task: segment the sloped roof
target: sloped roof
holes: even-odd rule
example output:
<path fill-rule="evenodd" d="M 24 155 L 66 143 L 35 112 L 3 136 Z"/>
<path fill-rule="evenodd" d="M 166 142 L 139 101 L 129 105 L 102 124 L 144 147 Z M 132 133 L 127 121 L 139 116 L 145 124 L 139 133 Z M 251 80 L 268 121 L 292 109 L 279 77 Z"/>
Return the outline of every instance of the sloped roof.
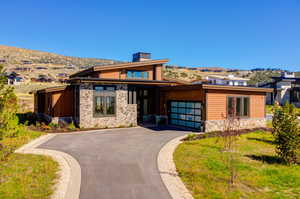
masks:
<path fill-rule="evenodd" d="M 166 59 L 162 59 L 158 60 L 154 60 L 135 62 L 121 63 L 106 65 L 94 66 L 85 70 L 80 71 L 70 76 L 70 78 L 83 76 L 96 71 L 112 70 L 116 69 L 129 68 L 136 67 L 153 65 L 160 64 L 164 64 L 168 62 L 170 60 Z"/>

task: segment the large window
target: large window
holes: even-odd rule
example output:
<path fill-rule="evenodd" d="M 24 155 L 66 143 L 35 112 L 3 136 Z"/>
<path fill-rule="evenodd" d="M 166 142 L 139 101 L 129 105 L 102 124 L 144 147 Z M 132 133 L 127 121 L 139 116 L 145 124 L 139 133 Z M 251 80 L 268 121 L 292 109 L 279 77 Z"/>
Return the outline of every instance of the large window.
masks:
<path fill-rule="evenodd" d="M 237 96 L 231 96 L 227 98 L 227 113 L 228 117 L 249 117 L 249 108 L 250 102 L 249 97 Z"/>
<path fill-rule="evenodd" d="M 116 102 L 115 87 L 113 86 L 104 86 L 100 85 L 102 86 L 94 86 L 94 108 L 93 106 L 94 112 L 94 117 L 114 116 L 115 114 L 116 105 L 115 100 Z"/>
<path fill-rule="evenodd" d="M 126 75 L 127 79 L 148 79 L 148 72 L 144 71 L 127 71 Z"/>

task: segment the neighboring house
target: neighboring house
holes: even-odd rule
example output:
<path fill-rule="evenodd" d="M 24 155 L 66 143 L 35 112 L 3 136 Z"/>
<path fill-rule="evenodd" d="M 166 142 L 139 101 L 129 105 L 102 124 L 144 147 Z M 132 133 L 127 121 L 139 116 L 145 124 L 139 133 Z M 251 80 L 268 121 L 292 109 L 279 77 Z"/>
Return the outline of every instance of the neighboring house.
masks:
<path fill-rule="evenodd" d="M 43 89 L 35 92 L 35 112 L 45 115 L 51 116 L 55 120 L 61 118 L 71 118 L 78 126 L 86 128 L 99 127 L 99 128 L 124 127 L 134 126 L 138 124 L 168 122 L 168 124 L 186 127 L 201 131 L 208 131 L 223 130 L 224 126 L 224 121 L 227 117 L 231 117 L 233 113 L 241 117 L 240 123 L 242 128 L 252 128 L 265 126 L 265 99 L 266 93 L 271 91 L 271 89 L 265 88 L 202 84 L 193 85 L 182 82 L 172 81 L 164 79 L 162 71 L 164 64 L 168 62 L 168 59 L 151 60 L 149 54 L 141 53 L 134 54 L 133 62 L 113 64 L 109 65 L 95 66 L 71 75 L 69 81 L 70 85 L 61 87 Z"/>
<path fill-rule="evenodd" d="M 249 81 L 249 79 L 239 77 L 235 77 L 234 75 L 223 76 L 219 75 L 209 75 L 206 77 L 206 81 L 207 80 L 213 84 L 222 85 L 240 86 L 247 86 L 247 81 Z"/>
<path fill-rule="evenodd" d="M 14 72 L 8 72 L 10 73 L 6 73 L 7 80 L 7 84 L 10 85 L 19 85 L 24 82 L 24 78 L 22 77 L 18 74 Z"/>
<path fill-rule="evenodd" d="M 267 104 L 273 104 L 277 101 L 278 102 L 282 105 L 286 103 L 287 102 L 291 103 L 298 107 L 300 107 L 300 78 L 295 77 L 295 74 L 292 72 L 282 72 L 280 77 L 272 77 L 273 81 L 273 82 L 268 83 L 260 85 L 260 87 L 272 88 L 273 92 L 272 93 L 268 93 L 266 101 Z"/>

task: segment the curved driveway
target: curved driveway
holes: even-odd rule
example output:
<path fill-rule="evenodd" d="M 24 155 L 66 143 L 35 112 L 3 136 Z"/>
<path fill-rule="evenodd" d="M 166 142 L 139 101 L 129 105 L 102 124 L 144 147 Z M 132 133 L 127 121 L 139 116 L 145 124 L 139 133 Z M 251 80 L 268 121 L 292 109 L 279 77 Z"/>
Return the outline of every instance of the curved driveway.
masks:
<path fill-rule="evenodd" d="M 171 199 L 171 198 L 161 179 L 157 166 L 157 156 L 162 146 L 170 140 L 178 136 L 183 135 L 184 131 L 174 130 L 154 130 L 143 128 L 132 128 L 128 129 L 116 129 L 112 130 L 58 135 L 40 146 L 38 148 L 52 149 L 64 152 L 73 156 L 79 163 L 81 167 L 81 182 L 80 199 Z"/>

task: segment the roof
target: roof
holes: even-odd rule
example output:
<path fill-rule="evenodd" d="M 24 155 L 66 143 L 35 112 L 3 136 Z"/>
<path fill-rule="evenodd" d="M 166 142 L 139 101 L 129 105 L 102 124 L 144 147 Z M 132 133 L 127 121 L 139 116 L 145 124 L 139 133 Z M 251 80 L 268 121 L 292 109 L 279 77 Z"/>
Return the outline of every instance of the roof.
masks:
<path fill-rule="evenodd" d="M 63 86 L 59 86 L 46 88 L 38 90 L 33 91 L 30 93 L 42 93 L 55 92 L 62 91 L 66 89 L 67 87 L 67 85 Z"/>
<path fill-rule="evenodd" d="M 268 92 L 273 92 L 273 89 L 271 88 L 252 87 L 250 86 L 237 86 L 223 85 L 207 84 L 203 84 L 202 87 L 204 89 L 222 90 L 228 90 L 241 91 L 245 91 Z"/>
<path fill-rule="evenodd" d="M 153 65 L 160 64 L 164 64 L 168 62 L 170 60 L 166 59 L 161 59 L 159 60 L 151 60 L 135 62 L 121 63 L 106 65 L 104 65 L 94 66 L 85 70 L 80 71 L 70 76 L 70 78 L 77 77 L 91 73 L 97 71 L 109 70 L 127 68 L 136 67 Z"/>
<path fill-rule="evenodd" d="M 218 79 L 227 80 L 231 80 L 244 81 L 248 81 L 249 79 L 238 77 L 232 76 L 228 76 L 214 75 L 209 75 L 206 77 L 210 77 Z"/>
<path fill-rule="evenodd" d="M 150 85 L 176 85 L 179 83 L 175 81 L 166 81 L 152 80 L 148 80 L 130 79 L 118 79 L 100 78 L 82 77 L 73 77 L 75 78 L 70 78 L 68 82 L 73 83 L 71 84 L 82 83 L 98 83 L 117 84 L 131 84 Z"/>

